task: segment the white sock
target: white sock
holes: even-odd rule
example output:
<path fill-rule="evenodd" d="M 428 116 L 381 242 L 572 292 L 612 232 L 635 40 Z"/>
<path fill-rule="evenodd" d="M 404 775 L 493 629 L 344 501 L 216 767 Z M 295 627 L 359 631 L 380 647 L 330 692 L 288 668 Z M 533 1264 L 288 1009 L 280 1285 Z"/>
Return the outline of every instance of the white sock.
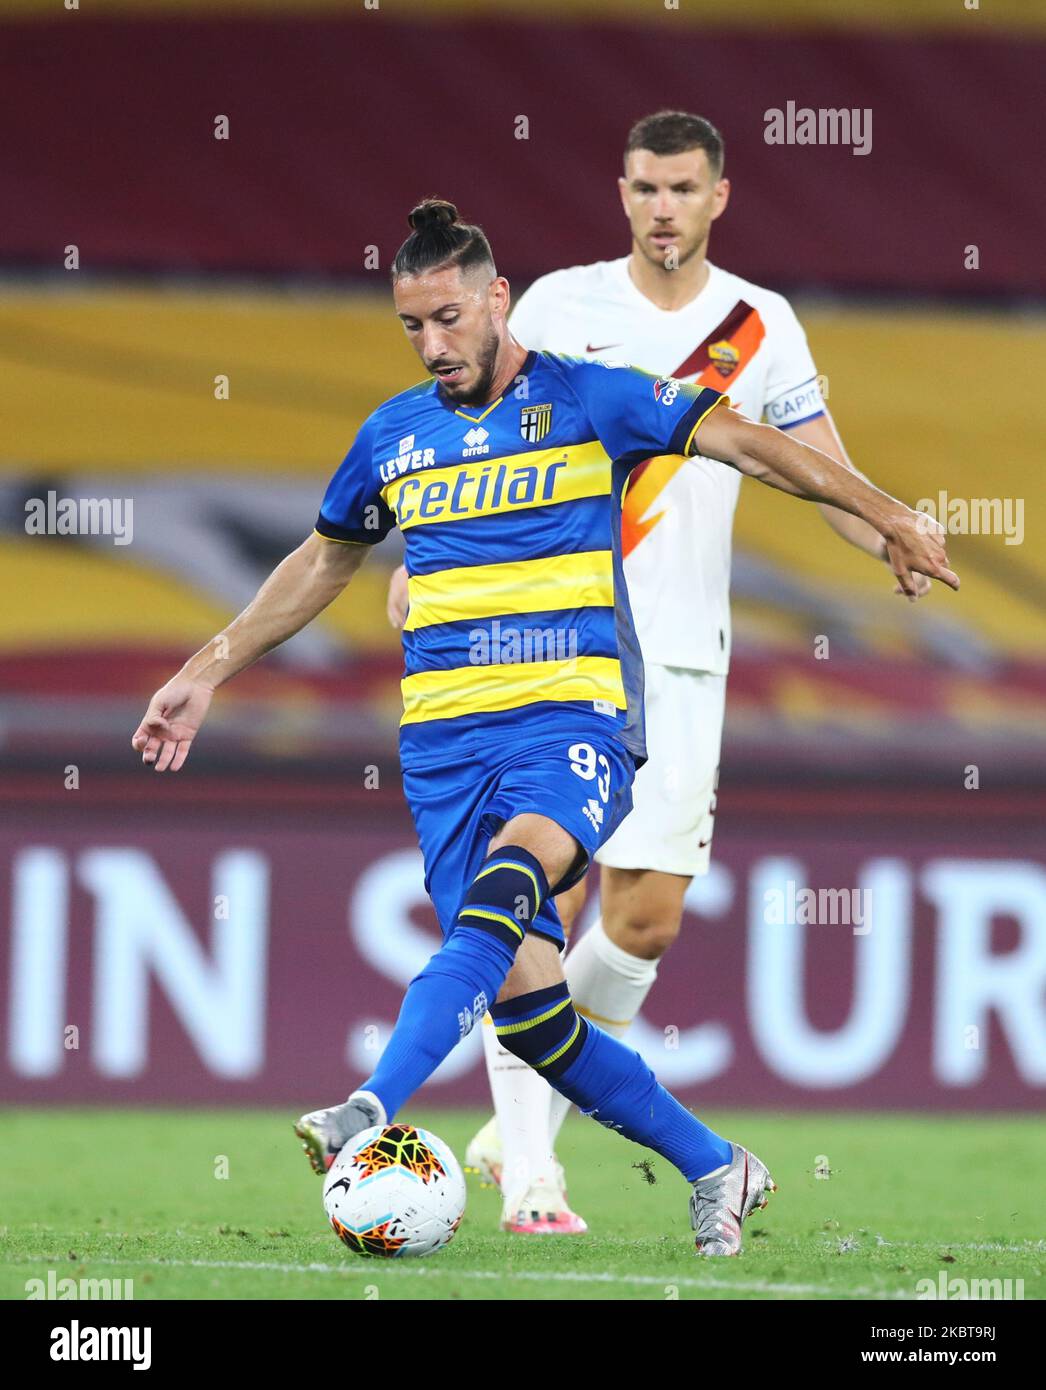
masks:
<path fill-rule="evenodd" d="M 605 1031 L 617 1037 L 623 1037 L 642 1006 L 657 976 L 658 961 L 639 958 L 618 947 L 606 934 L 600 917 L 567 954 L 565 972 L 573 1003 L 578 1013 L 590 1019 Z M 550 1109 L 549 1147 L 554 1148 L 557 1135 L 572 1102 L 557 1092 L 553 1092 Z"/>
<path fill-rule="evenodd" d="M 501 1186 L 504 1197 L 521 1199 L 538 1179 L 554 1183 L 554 1166 L 549 1140 L 549 1106 L 553 1093 L 547 1081 L 532 1068 L 500 1045 L 489 1013 L 483 1023 L 483 1040 L 486 1063 L 502 1147 L 503 1165 Z"/>

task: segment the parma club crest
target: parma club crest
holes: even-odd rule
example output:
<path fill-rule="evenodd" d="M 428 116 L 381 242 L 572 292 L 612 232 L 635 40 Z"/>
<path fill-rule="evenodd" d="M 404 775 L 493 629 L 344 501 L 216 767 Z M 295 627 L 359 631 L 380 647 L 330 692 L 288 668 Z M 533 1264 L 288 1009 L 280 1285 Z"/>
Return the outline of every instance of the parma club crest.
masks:
<path fill-rule="evenodd" d="M 528 442 L 535 443 L 544 439 L 549 432 L 551 424 L 552 404 L 529 405 L 522 408 L 520 422 L 520 432 L 523 439 Z"/>

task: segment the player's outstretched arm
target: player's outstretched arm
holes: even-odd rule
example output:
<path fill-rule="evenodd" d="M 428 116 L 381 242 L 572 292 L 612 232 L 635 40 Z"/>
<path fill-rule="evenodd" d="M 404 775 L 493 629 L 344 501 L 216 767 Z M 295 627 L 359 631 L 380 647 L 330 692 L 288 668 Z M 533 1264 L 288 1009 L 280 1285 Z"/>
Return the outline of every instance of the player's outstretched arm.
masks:
<path fill-rule="evenodd" d="M 722 404 L 708 413 L 697 429 L 690 449 L 728 464 L 769 485 L 807 500 L 836 507 L 868 522 L 885 540 L 890 564 L 905 595 L 918 595 L 917 574 L 927 575 L 957 590 L 960 580 L 948 567 L 943 528 L 930 518 L 912 510 L 836 460 L 769 425 L 756 424 Z"/>
<path fill-rule="evenodd" d="M 340 594 L 363 561 L 369 546 L 333 542 L 314 533 L 273 571 L 246 609 L 186 663 L 180 672 L 153 696 L 144 718 L 132 739 L 132 745 L 156 771 L 178 771 L 186 760 L 192 742 L 207 713 L 215 689 L 303 628 Z"/>
<path fill-rule="evenodd" d="M 822 504 L 819 509 L 826 522 L 842 539 L 876 559 L 890 563 L 884 538 L 862 519 L 837 509 Z M 868 480 L 864 474 L 857 470 L 848 456 L 832 417 L 826 407 L 823 413 L 788 429 L 790 437 L 821 451 Z M 924 575 L 914 574 L 919 597 L 931 590 L 932 582 Z M 893 591 L 901 595 L 903 591 L 898 583 Z"/>

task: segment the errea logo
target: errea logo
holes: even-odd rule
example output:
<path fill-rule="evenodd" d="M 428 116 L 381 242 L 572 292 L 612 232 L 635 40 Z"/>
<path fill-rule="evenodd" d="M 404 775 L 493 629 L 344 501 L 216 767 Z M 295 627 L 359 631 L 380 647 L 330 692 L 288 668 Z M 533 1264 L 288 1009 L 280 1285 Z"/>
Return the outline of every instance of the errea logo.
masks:
<path fill-rule="evenodd" d="M 462 458 L 468 458 L 489 454 L 490 447 L 486 442 L 489 437 L 489 432 L 483 427 L 472 427 L 464 437 L 464 446 L 462 450 Z"/>

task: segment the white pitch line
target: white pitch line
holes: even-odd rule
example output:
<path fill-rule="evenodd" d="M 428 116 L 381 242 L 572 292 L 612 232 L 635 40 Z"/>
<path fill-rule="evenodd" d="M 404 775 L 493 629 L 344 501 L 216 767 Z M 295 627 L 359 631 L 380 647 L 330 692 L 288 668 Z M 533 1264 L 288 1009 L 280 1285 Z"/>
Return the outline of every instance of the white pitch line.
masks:
<path fill-rule="evenodd" d="M 570 1271 L 484 1271 L 426 1267 L 408 1268 L 383 1262 L 364 1270 L 355 1270 L 344 1266 L 315 1262 L 306 1265 L 273 1262 L 184 1260 L 146 1260 L 101 1258 L 85 1255 L 78 1264 L 108 1267 L 191 1268 L 261 1272 L 327 1274 L 374 1279 L 380 1272 L 403 1278 L 411 1273 L 428 1278 L 439 1277 L 466 1280 L 518 1280 L 541 1283 L 597 1283 L 753 1292 L 803 1294 L 818 1294 L 843 1298 L 906 1299 L 915 1295 L 906 1292 L 864 1288 L 839 1289 L 832 1286 L 751 1280 L 696 1279 L 688 1276 L 619 1275 L 607 1272 L 587 1274 Z M 20 1256 L 14 1260 L 0 1261 L 0 1265 L 43 1263 L 48 1257 Z"/>
<path fill-rule="evenodd" d="M 1046 1239 L 1028 1239 L 1015 1243 L 989 1242 L 966 1242 L 943 1240 L 912 1241 L 908 1240 L 889 1240 L 884 1247 L 870 1244 L 871 1236 L 857 1236 L 861 1251 L 889 1248 L 924 1249 L 928 1251 L 974 1250 L 1013 1253 L 1031 1253 L 1046 1252 Z M 70 1232 L 67 1228 L 57 1228 L 41 1223 L 25 1223 L 23 1229 L 28 1232 L 52 1235 L 62 1240 L 91 1239 L 106 1237 L 125 1239 L 139 1238 L 129 1231 L 99 1227 Z M 330 1245 L 330 1233 L 320 1232 L 301 1236 L 297 1239 Z M 181 1228 L 176 1228 L 174 1234 L 179 1237 L 185 1234 Z M 826 1241 L 830 1240 L 828 1233 L 820 1232 Z M 630 1249 L 631 1243 L 618 1241 Z M 304 1268 L 295 1264 L 294 1268 Z"/>

